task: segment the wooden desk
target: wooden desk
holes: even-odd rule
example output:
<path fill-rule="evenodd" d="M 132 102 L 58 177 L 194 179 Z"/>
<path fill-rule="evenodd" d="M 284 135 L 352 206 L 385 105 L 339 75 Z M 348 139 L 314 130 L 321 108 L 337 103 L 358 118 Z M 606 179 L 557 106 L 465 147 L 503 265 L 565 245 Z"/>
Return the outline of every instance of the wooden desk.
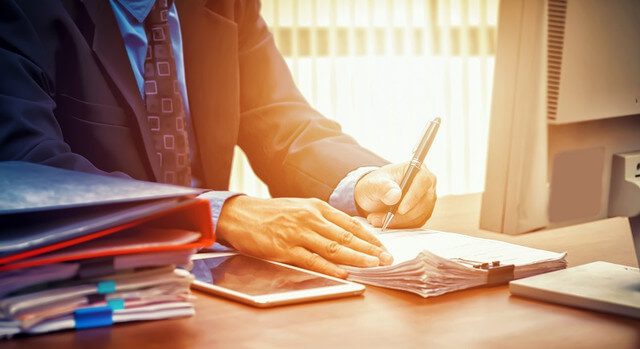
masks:
<path fill-rule="evenodd" d="M 372 348 L 476 347 L 499 348 L 503 347 L 534 348 L 558 347 L 603 348 L 640 348 L 640 321 L 529 300 L 510 295 L 507 286 L 469 290 L 426 299 L 407 293 L 368 286 L 364 296 L 269 309 L 258 309 L 199 293 L 196 302 L 197 315 L 191 318 L 135 323 L 81 331 L 71 331 L 1 342 L 3 348 L 87 347 L 140 348 L 217 348 L 222 347 L 245 348 L 341 348 L 345 347 Z M 480 200 L 480 194 L 440 198 L 428 227 L 503 240 L 529 246 L 557 251 L 568 251 L 569 266 L 600 260 L 637 267 L 627 219 L 616 218 L 585 225 L 513 236 L 477 231 Z"/>

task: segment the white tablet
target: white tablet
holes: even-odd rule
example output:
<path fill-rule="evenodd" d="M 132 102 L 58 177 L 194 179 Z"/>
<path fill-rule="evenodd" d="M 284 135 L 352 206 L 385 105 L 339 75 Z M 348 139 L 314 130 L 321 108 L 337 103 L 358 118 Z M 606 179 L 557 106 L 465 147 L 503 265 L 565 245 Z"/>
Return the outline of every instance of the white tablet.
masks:
<path fill-rule="evenodd" d="M 255 258 L 240 254 L 230 253 L 205 253 L 192 256 L 194 265 L 192 271 L 195 278 L 192 284 L 193 288 L 218 295 L 257 307 L 266 307 L 362 294 L 366 288 L 362 285 L 284 264 Z"/>

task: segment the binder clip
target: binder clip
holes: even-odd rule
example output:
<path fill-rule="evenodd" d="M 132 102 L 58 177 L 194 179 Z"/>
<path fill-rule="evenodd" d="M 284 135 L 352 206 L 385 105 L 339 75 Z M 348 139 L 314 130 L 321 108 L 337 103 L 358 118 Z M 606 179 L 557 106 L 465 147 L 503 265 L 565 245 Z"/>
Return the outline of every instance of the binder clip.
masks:
<path fill-rule="evenodd" d="M 486 286 L 493 286 L 498 285 L 505 284 L 514 279 L 514 270 L 515 266 L 513 264 L 505 265 L 501 265 L 500 261 L 484 262 L 460 258 L 453 258 L 450 260 L 468 265 L 476 269 L 486 270 L 488 273 L 487 282 Z"/>
<path fill-rule="evenodd" d="M 514 279 L 514 271 L 515 267 L 513 264 L 505 265 L 501 265 L 499 261 L 495 261 L 490 263 L 484 263 L 480 265 L 473 267 L 480 269 L 487 270 L 488 274 L 486 286 L 490 287 L 493 286 L 505 284 Z"/>
<path fill-rule="evenodd" d="M 113 317 L 112 319 L 113 309 L 109 306 L 101 306 L 103 307 L 98 307 L 80 308 L 75 310 L 74 313 L 75 329 L 83 329 L 106 326 L 109 326 L 113 324 Z"/>

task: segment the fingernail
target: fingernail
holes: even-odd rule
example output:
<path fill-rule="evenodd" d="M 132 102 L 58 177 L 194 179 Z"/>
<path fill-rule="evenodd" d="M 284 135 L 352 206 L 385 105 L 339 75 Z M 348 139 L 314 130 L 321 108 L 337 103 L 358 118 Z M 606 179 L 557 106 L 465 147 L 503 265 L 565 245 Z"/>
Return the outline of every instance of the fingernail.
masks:
<path fill-rule="evenodd" d="M 339 268 L 341 269 L 336 270 L 335 274 L 334 276 L 339 278 L 346 279 L 348 276 L 348 272 L 346 270 Z"/>
<path fill-rule="evenodd" d="M 371 225 L 377 227 L 381 226 L 382 222 L 382 219 L 379 217 L 372 217 L 370 221 Z"/>
<path fill-rule="evenodd" d="M 367 267 L 374 267 L 379 266 L 380 262 L 380 260 L 376 257 L 371 256 L 367 256 L 365 260 L 365 263 Z"/>
<path fill-rule="evenodd" d="M 393 260 L 393 256 L 390 254 L 386 252 L 382 252 L 380 255 L 380 262 L 384 265 L 388 265 L 392 264 Z"/>

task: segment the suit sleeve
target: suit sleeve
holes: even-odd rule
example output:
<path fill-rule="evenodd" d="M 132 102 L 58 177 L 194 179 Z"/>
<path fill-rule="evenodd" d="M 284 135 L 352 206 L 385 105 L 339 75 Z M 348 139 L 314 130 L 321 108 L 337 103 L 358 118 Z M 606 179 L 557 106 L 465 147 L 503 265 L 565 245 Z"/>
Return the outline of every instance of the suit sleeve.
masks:
<path fill-rule="evenodd" d="M 54 99 L 55 91 L 53 71 L 55 54 L 47 45 L 47 40 L 39 35 L 31 20 L 42 10 L 35 1 L 25 3 L 23 9 L 12 0 L 2 0 L 0 4 L 0 69 L 2 78 L 0 82 L 0 161 L 14 160 L 31 162 L 85 172 L 126 177 L 122 172 L 105 173 L 97 168 L 85 158 L 72 152 L 68 144 L 64 141 L 61 129 L 54 115 L 55 104 Z"/>
<path fill-rule="evenodd" d="M 239 40 L 241 117 L 239 144 L 247 155 L 254 170 L 268 185 L 273 196 L 317 197 L 326 201 L 338 183 L 352 170 L 365 166 L 381 166 L 388 162 L 357 144 L 353 138 L 343 133 L 337 123 L 324 117 L 310 107 L 296 87 L 284 59 L 275 46 L 273 38 L 259 12 L 259 1 L 239 2 L 236 11 Z"/>

